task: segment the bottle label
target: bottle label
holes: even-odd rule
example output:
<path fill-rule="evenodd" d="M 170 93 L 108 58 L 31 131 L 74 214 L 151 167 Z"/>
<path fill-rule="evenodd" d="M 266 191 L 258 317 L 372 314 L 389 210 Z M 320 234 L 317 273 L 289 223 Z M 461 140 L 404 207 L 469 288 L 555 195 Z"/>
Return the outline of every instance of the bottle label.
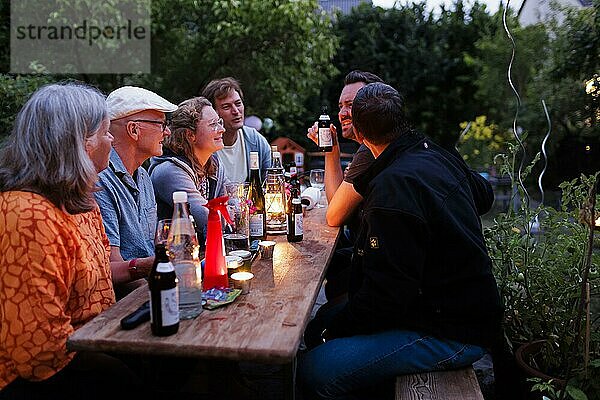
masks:
<path fill-rule="evenodd" d="M 250 218 L 249 228 L 250 232 L 250 236 L 257 237 L 263 236 L 264 234 L 263 228 L 264 228 L 263 222 L 264 220 L 264 215 L 261 213 L 255 213 L 257 214 L 253 214 Z"/>
<path fill-rule="evenodd" d="M 293 176 L 297 175 L 297 168 L 293 166 L 291 166 L 290 169 L 290 176 L 294 177 Z"/>
<path fill-rule="evenodd" d="M 162 273 L 166 273 L 174 271 L 174 267 L 172 263 L 170 262 L 160 262 L 162 263 L 158 263 L 156 270 L 157 272 Z"/>
<path fill-rule="evenodd" d="M 318 141 L 319 147 L 328 147 L 333 145 L 331 133 L 329 127 L 325 127 L 327 128 L 319 128 L 318 133 Z"/>
<path fill-rule="evenodd" d="M 259 168 L 259 161 L 258 152 L 250 152 L 250 169 L 253 169 L 258 170 Z"/>
<path fill-rule="evenodd" d="M 169 326 L 177 324 L 179 321 L 179 311 L 178 290 L 178 286 L 167 290 L 163 290 L 160 292 L 161 296 L 161 306 L 162 322 L 162 326 Z M 155 323 L 155 317 L 153 311 L 154 309 L 152 303 L 152 296 L 150 296 L 150 319 L 151 323 Z"/>
<path fill-rule="evenodd" d="M 282 167 L 281 153 L 279 152 L 273 152 L 272 159 L 272 168 L 274 168 L 281 169 Z"/>
<path fill-rule="evenodd" d="M 179 321 L 178 288 L 176 287 L 171 289 L 161 291 L 161 301 L 162 323 L 163 326 L 169 326 L 177 324 Z"/>
<path fill-rule="evenodd" d="M 303 233 L 303 217 L 302 213 L 298 214 L 295 214 L 295 235 L 302 235 Z"/>

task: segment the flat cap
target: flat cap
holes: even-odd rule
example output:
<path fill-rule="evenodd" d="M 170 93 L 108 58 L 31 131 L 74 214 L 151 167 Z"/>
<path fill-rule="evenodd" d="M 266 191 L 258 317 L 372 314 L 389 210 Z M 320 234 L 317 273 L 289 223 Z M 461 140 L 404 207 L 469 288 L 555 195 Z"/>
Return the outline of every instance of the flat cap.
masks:
<path fill-rule="evenodd" d="M 110 120 L 114 120 L 146 110 L 155 110 L 163 112 L 174 112 L 179 107 L 153 92 L 139 87 L 129 86 L 125 86 L 111 92 L 108 96 L 106 100 Z"/>

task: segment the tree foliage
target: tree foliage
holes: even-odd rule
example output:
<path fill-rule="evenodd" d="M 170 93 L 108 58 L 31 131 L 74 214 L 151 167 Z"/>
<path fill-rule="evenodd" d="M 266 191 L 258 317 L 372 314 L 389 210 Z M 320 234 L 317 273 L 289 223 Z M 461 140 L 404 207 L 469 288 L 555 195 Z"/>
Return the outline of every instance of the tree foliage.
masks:
<path fill-rule="evenodd" d="M 477 51 L 475 58 L 468 58 L 468 63 L 476 67 L 475 83 L 477 87 L 475 98 L 480 106 L 487 111 L 490 118 L 506 129 L 510 128 L 515 114 L 517 101 L 508 82 L 507 72 L 513 48 L 512 44 L 504 29 L 497 29 L 492 32 L 485 33 L 475 44 Z M 532 79 L 544 64 L 548 53 L 548 36 L 544 25 L 532 25 L 525 27 L 521 27 L 515 15 L 508 9 L 507 16 L 507 26 L 515 43 L 515 57 L 511 70 L 511 79 L 522 100 L 521 116 L 523 116 L 523 108 L 532 107 L 539 111 L 537 98 L 530 101 L 529 93 Z M 495 25 L 501 25 L 504 9 L 500 9 L 494 16 Z"/>
<path fill-rule="evenodd" d="M 438 16 L 426 11 L 425 3 L 407 5 L 392 9 L 384 9 L 364 4 L 354 9 L 351 14 L 339 17 L 336 27 L 341 40 L 340 49 L 335 59 L 335 64 L 340 74 L 330 87 L 325 88 L 324 97 L 328 97 L 330 104 L 337 104 L 343 75 L 353 69 L 360 69 L 374 72 L 391 85 L 399 89 L 405 96 L 409 116 L 416 126 L 443 145 L 452 146 L 458 137 L 460 122 L 486 112 L 477 107 L 474 97 L 476 89 L 474 79 L 476 68 L 465 61 L 465 57 L 477 51 L 473 43 L 485 33 L 496 28 L 492 24 L 492 19 L 486 11 L 484 6 L 476 3 L 470 10 L 466 10 L 462 2 L 458 0 L 451 10 L 443 9 Z"/>
<path fill-rule="evenodd" d="M 551 160 L 551 169 L 562 172 L 570 179 L 582 172 L 590 173 L 600 169 L 600 81 L 596 85 L 595 90 L 586 93 L 586 82 L 600 74 L 600 0 L 594 0 L 592 7 L 579 10 L 566 10 L 566 17 L 563 25 L 551 24 L 549 28 L 553 39 L 550 45 L 549 57 L 532 84 L 532 88 L 538 98 L 544 99 L 549 106 L 553 125 L 552 139 L 551 143 L 554 156 Z M 566 171 L 563 161 L 564 156 L 573 159 Z"/>
<path fill-rule="evenodd" d="M 289 136 L 306 144 L 304 129 L 316 119 L 321 104 L 328 104 L 333 115 L 345 74 L 354 68 L 375 72 L 405 95 L 408 113 L 415 126 L 446 147 L 454 146 L 459 134 L 461 121 L 474 121 L 477 116 L 486 115 L 488 124 L 496 125 L 502 133 L 511 128 L 517 103 L 507 83 L 506 74 L 512 47 L 502 26 L 502 10 L 491 16 L 484 6 L 476 3 L 469 9 L 459 0 L 448 9 L 430 14 L 423 4 L 402 5 L 390 10 L 363 4 L 347 15 L 336 15 L 332 20 L 319 9 L 316 0 L 217 0 L 153 0 L 152 5 L 152 73 L 145 75 L 108 75 L 28 76 L 0 75 L 0 136 L 8 131 L 11 121 L 27 95 L 41 84 L 67 78 L 80 80 L 96 85 L 106 93 L 126 83 L 144 86 L 175 102 L 197 95 L 209 80 L 229 75 L 237 77 L 243 86 L 248 114 L 275 119 L 277 134 Z M 507 22 L 516 43 L 516 56 L 511 76 L 522 98 L 518 124 L 528 133 L 530 155 L 535 154 L 548 128 L 541 101 L 546 100 L 554 128 L 549 143 L 550 167 L 546 174 L 547 184 L 554 186 L 564 178 L 599 169 L 600 158 L 594 154 L 600 149 L 599 119 L 600 115 L 600 0 L 593 0 L 593 6 L 582 11 L 568 12 L 562 25 L 519 27 L 517 18 L 509 12 Z M 8 72 L 10 5 L 9 0 L 0 0 L 0 50 L 0 74 Z M 595 96 L 585 92 L 590 79 L 599 79 Z M 569 157 L 571 172 L 560 160 Z M 581 149 L 591 144 L 591 150 L 581 156 Z M 67 5 L 76 0 L 59 0 Z"/>
<path fill-rule="evenodd" d="M 318 10 L 316 0 L 296 1 L 179 0 L 177 7 L 172 7 L 172 1 L 154 0 L 153 5 L 154 18 L 153 63 L 152 75 L 140 79 L 170 98 L 178 101 L 188 97 L 198 95 L 202 88 L 212 79 L 231 75 L 239 79 L 243 86 L 248 114 L 252 113 L 277 120 L 280 127 L 291 128 L 297 119 L 306 112 L 303 104 L 307 97 L 317 95 L 322 83 L 328 80 L 335 71 L 331 61 L 337 46 L 330 18 Z"/>
<path fill-rule="evenodd" d="M 318 9 L 316 0 L 289 1 L 277 0 L 244 1 L 232 0 L 209 1 L 205 0 L 153 0 L 152 5 L 152 73 L 144 75 L 86 75 L 52 76 L 47 79 L 58 80 L 66 78 L 81 80 L 96 85 L 106 93 L 124 84 L 140 85 L 155 91 L 174 102 L 198 95 L 205 84 L 212 79 L 232 75 L 242 82 L 248 114 L 255 113 L 262 117 L 271 117 L 277 121 L 281 131 L 290 130 L 307 111 L 304 106 L 305 99 L 318 94 L 323 82 L 328 80 L 335 71 L 331 60 L 337 47 L 337 39 L 333 32 L 331 19 Z M 7 107 L 2 107 L 1 122 L 10 120 L 15 116 L 3 114 L 19 108 L 22 104 L 7 101 Z M 28 78 L 3 75 L 5 85 L 0 87 L 0 96 L 4 97 L 5 90 L 13 90 L 8 80 L 23 80 Z M 7 0 L 0 0 L 2 5 L 3 28 L 8 26 L 9 8 Z M 8 54 L 0 53 L 1 72 L 8 72 Z M 1 43 L 8 47 L 8 31 L 0 30 Z M 29 88 L 35 90 L 35 84 Z"/>
<path fill-rule="evenodd" d="M 12 77 L 5 74 L 0 74 L 0 140 L 10 133 L 14 119 L 19 109 L 33 92 L 39 87 L 52 81 L 50 77 L 45 75 L 35 76 L 20 76 Z"/>
<path fill-rule="evenodd" d="M 513 15 L 508 14 L 507 25 L 515 41 L 516 53 L 511 76 L 522 102 L 517 119 L 518 126 L 528 133 L 528 151 L 530 158 L 540 150 L 542 142 L 549 128 L 542 102 L 546 104 L 551 119 L 551 134 L 546 147 L 549 163 L 544 180 L 544 186 L 555 189 L 562 180 L 574 178 L 582 172 L 591 173 L 600 169 L 599 159 L 593 150 L 600 145 L 598 97 L 585 93 L 585 83 L 600 71 L 600 25 L 599 0 L 594 0 L 593 7 L 577 10 L 565 9 L 566 19 L 560 24 L 555 22 L 521 27 Z M 476 82 L 478 88 L 476 96 L 482 107 L 488 109 L 490 119 L 504 129 L 511 129 L 517 108 L 517 101 L 507 83 L 507 71 L 512 45 L 504 31 L 498 31 L 494 34 L 485 35 L 476 43 L 479 53 L 471 62 L 479 68 L 480 74 Z M 537 173 L 544 166 L 536 166 Z"/>

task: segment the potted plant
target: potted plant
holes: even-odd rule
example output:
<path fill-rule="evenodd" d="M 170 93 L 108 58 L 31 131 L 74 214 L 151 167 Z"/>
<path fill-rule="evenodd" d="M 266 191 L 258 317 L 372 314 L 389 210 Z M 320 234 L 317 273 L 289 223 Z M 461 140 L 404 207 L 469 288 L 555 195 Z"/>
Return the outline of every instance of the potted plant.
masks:
<path fill-rule="evenodd" d="M 600 392 L 593 387 L 600 378 L 600 337 L 589 306 L 589 295 L 597 296 L 600 289 L 600 280 L 598 276 L 599 255 L 593 252 L 596 175 L 586 176 L 561 184 L 562 200 L 559 209 L 543 205 L 532 209 L 523 181 L 539 159 L 539 155 L 522 172 L 516 172 L 519 145 L 508 143 L 508 153 L 495 157 L 501 171 L 511 177 L 516 195 L 522 200 L 517 207 L 509 207 L 508 211 L 497 216 L 492 225 L 485 229 L 485 235 L 500 293 L 505 309 L 504 327 L 506 338 L 515 349 L 515 343 L 528 343 L 519 352 L 528 366 L 545 373 L 534 379 L 533 390 L 542 391 L 547 397 L 583 399 L 599 399 Z"/>

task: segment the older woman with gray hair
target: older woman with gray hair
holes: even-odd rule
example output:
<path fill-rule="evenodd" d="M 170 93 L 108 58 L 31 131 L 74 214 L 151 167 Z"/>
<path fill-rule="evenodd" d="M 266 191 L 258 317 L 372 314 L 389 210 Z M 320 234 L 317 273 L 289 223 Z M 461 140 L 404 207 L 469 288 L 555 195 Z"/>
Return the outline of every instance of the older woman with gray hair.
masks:
<path fill-rule="evenodd" d="M 225 172 L 214 153 L 223 148 L 222 136 L 225 131 L 223 123 L 209 101 L 203 97 L 197 97 L 186 100 L 178 105 L 178 109 L 173 113 L 169 126 L 172 134 L 164 140 L 163 156 L 151 158 L 150 172 L 157 201 L 158 219 L 171 218 L 173 211 L 172 193 L 176 191 L 187 191 L 190 205 L 191 213 L 196 221 L 200 242 L 204 243 L 208 213 L 208 209 L 203 206 L 209 200 L 225 194 L 225 184 L 229 182 L 225 176 Z"/>
<path fill-rule="evenodd" d="M 104 96 L 94 88 L 78 84 L 49 84 L 35 92 L 17 115 L 12 134 L 0 150 L 0 273 L 0 398 L 75 398 L 92 396 L 114 390 L 118 379 L 103 377 L 98 365 L 110 365 L 110 371 L 120 371 L 123 377 L 132 378 L 130 371 L 114 358 L 76 354 L 67 350 L 65 341 L 74 331 L 115 302 L 109 260 L 109 246 L 98 207 L 93 196 L 99 171 L 107 167 L 112 138 L 110 133 Z"/>

